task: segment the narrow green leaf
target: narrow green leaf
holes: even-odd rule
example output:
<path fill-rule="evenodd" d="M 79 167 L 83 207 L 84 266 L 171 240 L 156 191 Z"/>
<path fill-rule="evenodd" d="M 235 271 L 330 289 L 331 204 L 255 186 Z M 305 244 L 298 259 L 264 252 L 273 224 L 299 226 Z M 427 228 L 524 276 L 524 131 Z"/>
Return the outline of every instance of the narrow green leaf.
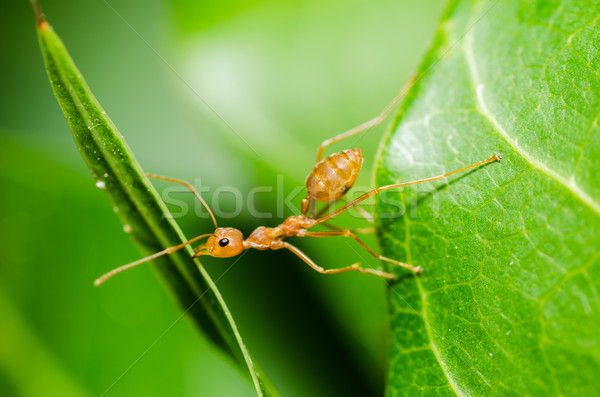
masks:
<path fill-rule="evenodd" d="M 379 201 L 380 230 L 385 254 L 424 268 L 422 276 L 408 275 L 389 290 L 391 337 L 388 382 L 388 395 L 456 395 L 499 396 L 600 395 L 600 251 L 600 127 L 600 14 L 597 3 L 589 0 L 525 1 L 489 1 L 453 0 L 443 18 L 433 46 L 420 69 L 418 81 L 402 107 L 381 154 L 377 176 L 378 185 L 436 175 L 488 157 L 495 152 L 504 153 L 504 160 L 437 183 L 413 186 Z"/>
<path fill-rule="evenodd" d="M 148 254 L 187 241 L 166 207 L 140 167 L 122 136 L 97 101 L 70 57 L 60 39 L 42 16 L 37 2 L 33 2 L 36 11 L 38 38 L 51 84 L 60 105 L 63 110 L 79 150 L 97 182 L 96 186 L 105 191 L 133 240 Z M 192 248 L 156 259 L 154 263 L 162 279 L 184 311 L 207 337 L 241 365 L 246 367 L 259 395 L 278 395 L 270 384 L 245 347 L 225 302 L 210 277 L 197 260 L 191 260 Z"/>

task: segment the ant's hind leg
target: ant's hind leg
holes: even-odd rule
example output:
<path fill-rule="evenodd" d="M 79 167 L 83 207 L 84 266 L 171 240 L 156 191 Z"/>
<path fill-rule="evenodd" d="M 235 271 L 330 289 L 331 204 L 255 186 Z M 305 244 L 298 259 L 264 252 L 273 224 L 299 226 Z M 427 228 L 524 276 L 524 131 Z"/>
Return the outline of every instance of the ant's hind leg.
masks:
<path fill-rule="evenodd" d="M 321 224 L 323 226 L 328 228 L 332 230 L 339 231 L 348 230 L 355 234 L 372 234 L 376 231 L 374 227 L 344 229 L 342 228 L 326 222 Z"/>
<path fill-rule="evenodd" d="M 326 147 L 332 144 L 354 135 L 362 132 L 381 124 L 395 107 L 407 93 L 417 79 L 417 75 L 412 75 L 406 83 L 404 84 L 399 92 L 377 117 L 372 119 L 349 130 L 335 136 L 322 142 L 318 150 L 317 161 L 318 162 L 322 159 L 323 153 Z"/>
<path fill-rule="evenodd" d="M 388 262 L 408 269 L 416 273 L 421 273 L 422 269 L 420 266 L 416 267 L 398 261 L 390 258 L 388 258 L 376 253 L 361 240 L 350 230 L 340 230 L 338 231 L 309 232 L 306 232 L 304 236 L 311 237 L 322 237 L 343 236 L 350 237 L 356 241 L 368 251 L 371 255 L 380 260 Z"/>
<path fill-rule="evenodd" d="M 470 169 L 496 161 L 500 161 L 503 155 L 496 153 L 495 155 L 486 160 L 483 160 L 460 169 L 436 176 L 412 181 L 382 186 L 376 188 L 366 193 L 328 214 L 316 219 L 316 225 L 327 221 L 355 206 L 361 202 L 371 197 L 384 190 L 385 190 L 423 183 L 446 178 L 450 176 Z"/>
<path fill-rule="evenodd" d="M 357 205 L 352 207 L 362 218 L 372 225 L 374 225 L 374 216 L 362 207 Z M 322 216 L 333 208 L 338 201 L 345 202 L 347 205 L 348 201 L 344 196 L 336 201 L 333 201 L 329 203 L 320 210 L 314 218 L 321 218 Z"/>
<path fill-rule="evenodd" d="M 353 207 L 366 221 L 372 225 L 374 224 L 374 219 L 373 215 L 359 205 L 357 205 Z"/>
<path fill-rule="evenodd" d="M 283 241 L 276 241 L 271 244 L 271 249 L 279 249 L 284 248 L 289 250 L 300 258 L 313 269 L 322 274 L 334 274 L 353 271 L 367 274 L 371 274 L 390 280 L 394 280 L 396 279 L 395 275 L 374 269 L 360 267 L 359 262 L 347 267 L 332 269 L 325 269 L 319 266 L 314 262 L 304 253 L 299 249 L 293 245 Z"/>

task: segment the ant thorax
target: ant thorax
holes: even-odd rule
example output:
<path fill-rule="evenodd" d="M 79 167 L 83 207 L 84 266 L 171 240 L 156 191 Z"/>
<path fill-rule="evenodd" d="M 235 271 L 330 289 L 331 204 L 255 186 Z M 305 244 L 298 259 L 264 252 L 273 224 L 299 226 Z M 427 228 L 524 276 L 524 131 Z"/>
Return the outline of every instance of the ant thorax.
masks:
<path fill-rule="evenodd" d="M 271 248 L 271 243 L 276 240 L 280 240 L 287 237 L 297 236 L 302 237 L 308 228 L 314 226 L 317 222 L 315 219 L 307 218 L 303 216 L 290 216 L 279 226 L 272 228 L 262 226 L 255 229 L 245 241 L 244 244 L 245 248 L 251 248 L 263 250 Z"/>
<path fill-rule="evenodd" d="M 264 250 L 269 249 L 272 241 L 277 237 L 276 233 L 273 233 L 275 229 L 263 226 L 259 226 L 261 227 L 256 228 L 244 242 L 244 249 L 251 248 L 260 250 Z"/>

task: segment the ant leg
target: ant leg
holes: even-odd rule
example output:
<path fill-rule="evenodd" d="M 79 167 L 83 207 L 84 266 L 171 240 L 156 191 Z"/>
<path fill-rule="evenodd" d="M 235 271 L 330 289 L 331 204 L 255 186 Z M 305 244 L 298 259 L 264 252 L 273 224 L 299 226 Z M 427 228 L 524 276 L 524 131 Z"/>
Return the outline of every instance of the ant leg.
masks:
<path fill-rule="evenodd" d="M 373 226 L 374 222 L 373 215 L 371 214 L 363 208 L 359 206 L 354 206 L 355 210 L 369 223 Z M 337 201 L 342 201 L 346 203 L 348 202 L 346 198 L 343 197 L 339 199 L 340 200 L 330 202 L 325 206 L 317 213 L 316 218 L 318 218 L 322 217 L 324 213 L 328 211 L 334 206 Z"/>
<path fill-rule="evenodd" d="M 358 228 L 344 229 L 326 222 L 321 224 L 323 226 L 336 231 L 348 230 L 356 234 L 371 234 L 375 232 L 375 228 L 374 227 L 362 228 Z"/>
<path fill-rule="evenodd" d="M 374 127 L 382 123 L 405 95 L 412 86 L 418 77 L 414 75 L 409 78 L 409 79 L 402 87 L 398 93 L 384 109 L 381 114 L 374 118 L 349 130 L 335 136 L 322 142 L 318 150 L 317 159 L 318 163 L 322 158 L 325 147 L 349 137 Z"/>
<path fill-rule="evenodd" d="M 208 205 L 191 183 L 186 181 L 168 177 L 161 176 L 149 173 L 146 173 L 147 176 L 150 177 L 162 180 L 176 183 L 185 185 L 196 197 L 202 204 L 205 208 L 209 214 L 216 228 L 218 228 L 217 222 L 215 217 Z"/>
<path fill-rule="evenodd" d="M 486 160 L 481 161 L 451 172 L 436 176 L 402 183 L 387 185 L 376 188 L 362 195 L 343 206 L 335 210 L 335 211 L 320 218 L 316 219 L 316 224 L 320 224 L 329 220 L 360 203 L 368 198 L 373 196 L 381 191 L 390 189 L 427 182 L 442 179 L 457 173 L 482 165 L 496 161 L 501 161 L 502 155 L 497 153 L 495 155 Z"/>
<path fill-rule="evenodd" d="M 302 201 L 301 206 L 301 214 L 302 216 L 306 216 L 307 212 L 311 211 L 310 212 L 309 218 L 315 218 L 315 214 L 316 208 L 317 203 L 316 200 L 307 195 Z"/>
<path fill-rule="evenodd" d="M 343 268 L 331 269 L 325 269 L 319 266 L 314 262 L 304 253 L 299 249 L 293 245 L 283 241 L 274 241 L 271 245 L 271 249 L 279 249 L 284 248 L 289 250 L 300 258 L 314 270 L 322 274 L 334 274 L 353 271 L 368 274 L 372 274 L 387 279 L 392 280 L 396 279 L 395 275 L 374 269 L 366 268 L 361 268 L 359 262 Z"/>
<path fill-rule="evenodd" d="M 312 218 L 319 218 L 333 207 L 337 201 L 332 201 L 328 203 L 316 214 L 316 216 Z"/>
<path fill-rule="evenodd" d="M 416 267 L 395 260 L 390 258 L 385 257 L 375 252 L 370 248 L 351 231 L 349 230 L 340 230 L 338 231 L 309 232 L 306 232 L 304 236 L 311 237 L 322 237 L 341 236 L 350 237 L 356 241 L 367 250 L 370 254 L 376 258 L 408 269 L 416 273 L 421 273 L 422 269 L 420 266 Z"/>
<path fill-rule="evenodd" d="M 374 218 L 372 214 L 371 214 L 361 206 L 357 205 L 353 207 L 366 221 L 372 225 L 374 225 Z M 348 203 L 348 201 L 345 197 L 340 199 L 346 203 Z"/>
<path fill-rule="evenodd" d="M 114 269 L 103 275 L 94 281 L 95 287 L 100 285 L 113 276 L 123 271 L 154 259 L 158 257 L 172 253 L 181 249 L 188 245 L 193 243 L 200 239 L 212 235 L 210 234 L 204 234 L 193 238 L 181 244 L 171 247 L 167 248 L 163 250 L 146 257 Z"/>
<path fill-rule="evenodd" d="M 374 219 L 373 215 L 360 206 L 355 206 L 354 208 L 366 221 L 372 225 L 374 224 Z"/>
<path fill-rule="evenodd" d="M 338 201 L 349 202 L 346 198 L 343 197 L 337 200 L 329 202 L 325 205 L 314 216 L 316 204 L 316 200 L 307 198 L 303 200 L 302 215 L 305 216 L 310 202 L 310 208 L 311 212 L 310 217 L 311 219 L 318 218 L 322 217 L 324 213 L 328 212 Z M 356 206 L 355 209 L 365 220 L 371 224 L 374 224 L 374 220 L 373 215 L 360 206 Z"/>

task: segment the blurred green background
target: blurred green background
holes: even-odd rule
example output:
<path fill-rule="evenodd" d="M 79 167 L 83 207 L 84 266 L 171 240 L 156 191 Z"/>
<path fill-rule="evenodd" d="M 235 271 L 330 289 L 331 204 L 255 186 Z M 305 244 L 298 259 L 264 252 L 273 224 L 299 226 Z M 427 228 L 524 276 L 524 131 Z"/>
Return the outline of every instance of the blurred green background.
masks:
<path fill-rule="evenodd" d="M 123 134 L 145 171 L 186 179 L 211 188 L 207 198 L 220 186 L 235 186 L 245 196 L 254 186 L 273 186 L 273 192 L 257 194 L 256 208 L 264 212 L 276 208 L 277 198 L 300 186 L 312 167 L 319 142 L 377 115 L 414 71 L 428 45 L 443 8 L 443 1 L 267 1 L 199 2 L 188 0 L 150 0 L 136 5 L 122 0 L 90 1 L 42 1 L 46 17 L 60 35 L 97 98 Z M 148 265 L 125 273 L 97 289 L 91 282 L 104 272 L 140 257 L 79 155 L 45 74 L 28 1 L 0 3 L 0 271 L 0 396 L 171 395 L 255 395 L 244 374 L 187 323 Z M 202 260 L 222 291 L 248 347 L 284 396 L 382 395 L 386 352 L 386 306 L 383 281 L 373 277 L 356 274 L 320 276 L 290 254 L 253 251 L 227 270 L 234 260 L 209 258 Z M 341 240 L 294 241 L 323 267 L 338 267 L 361 259 Z M 341 143 L 332 150 L 358 146 L 364 150 L 365 164 L 357 186 L 370 187 L 376 148 L 385 128 L 379 127 L 358 140 Z M 255 219 L 245 208 L 237 218 L 220 220 L 220 226 L 234 226 L 247 233 L 260 224 L 275 226 L 280 219 Z M 178 221 L 188 236 L 211 231 L 212 223 L 191 213 Z M 223 196 L 219 206 L 226 211 L 236 207 L 231 196 Z M 194 206 L 190 193 L 169 194 Z M 379 264 L 355 247 L 372 267 Z M 342 225 L 358 224 L 347 216 Z M 366 241 L 377 247 L 372 236 Z"/>

